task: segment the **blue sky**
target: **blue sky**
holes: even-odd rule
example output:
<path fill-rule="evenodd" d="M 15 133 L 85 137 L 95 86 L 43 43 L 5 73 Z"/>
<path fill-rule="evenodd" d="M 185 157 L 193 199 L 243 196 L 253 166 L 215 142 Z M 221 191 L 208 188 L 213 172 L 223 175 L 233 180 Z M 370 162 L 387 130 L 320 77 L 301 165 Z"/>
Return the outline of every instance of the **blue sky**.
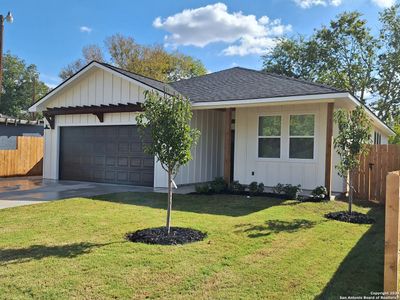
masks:
<path fill-rule="evenodd" d="M 36 64 L 41 74 L 41 79 L 52 86 L 60 82 L 58 75 L 59 70 L 68 63 L 80 57 L 82 47 L 88 44 L 98 44 L 102 46 L 105 38 L 116 33 L 133 36 L 138 43 L 147 44 L 162 43 L 169 50 L 177 49 L 202 60 L 209 71 L 215 71 L 238 65 L 260 70 L 262 64 L 260 56 L 273 46 L 273 39 L 278 36 L 298 33 L 307 35 L 322 24 L 327 24 L 335 15 L 346 10 L 360 10 L 374 31 L 378 30 L 378 17 L 381 10 L 395 0 L 310 0 L 210 1 L 140 1 L 71 0 L 67 1 L 55 0 L 3 0 L 1 8 L 3 14 L 10 10 L 14 16 L 14 23 L 5 25 L 4 50 L 17 55 L 27 62 Z"/>

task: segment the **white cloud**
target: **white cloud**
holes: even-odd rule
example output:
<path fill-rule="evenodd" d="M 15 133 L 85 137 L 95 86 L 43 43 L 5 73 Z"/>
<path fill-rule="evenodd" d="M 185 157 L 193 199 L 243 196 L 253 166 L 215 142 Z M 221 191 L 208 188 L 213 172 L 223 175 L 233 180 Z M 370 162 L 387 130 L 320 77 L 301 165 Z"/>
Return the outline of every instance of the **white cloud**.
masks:
<path fill-rule="evenodd" d="M 90 33 L 92 32 L 92 28 L 85 26 L 81 26 L 80 28 L 80 32 L 86 33 Z"/>
<path fill-rule="evenodd" d="M 395 4 L 395 0 L 372 0 L 372 2 L 378 6 L 378 7 L 383 8 L 387 8 Z"/>
<path fill-rule="evenodd" d="M 291 30 L 291 25 L 283 25 L 280 20 L 271 20 L 266 16 L 262 16 L 258 19 L 253 15 L 245 15 L 241 12 L 237 12 L 229 13 L 227 6 L 223 3 L 217 3 L 194 9 L 186 9 L 181 12 L 163 19 L 159 17 L 154 20 L 153 26 L 157 28 L 166 30 L 169 34 L 165 36 L 165 42 L 167 46 L 191 45 L 199 47 L 204 47 L 210 43 L 221 42 L 234 44 L 223 50 L 223 54 L 228 55 L 264 54 L 269 51 L 276 38 Z"/>
<path fill-rule="evenodd" d="M 318 5 L 322 6 L 326 6 L 330 5 L 333 6 L 338 6 L 342 4 L 342 0 L 294 0 L 294 2 L 302 8 L 309 8 L 313 6 L 318 6 Z"/>

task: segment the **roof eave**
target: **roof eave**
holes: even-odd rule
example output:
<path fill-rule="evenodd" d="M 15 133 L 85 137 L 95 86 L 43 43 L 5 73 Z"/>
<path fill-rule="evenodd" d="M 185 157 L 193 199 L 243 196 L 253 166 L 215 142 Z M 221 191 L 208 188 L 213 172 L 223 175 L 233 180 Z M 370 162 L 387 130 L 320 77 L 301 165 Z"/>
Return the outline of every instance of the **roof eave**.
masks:
<path fill-rule="evenodd" d="M 395 135 L 395 132 L 386 124 L 381 120 L 367 107 L 361 103 L 358 99 L 348 92 L 331 92 L 333 93 L 316 94 L 296 96 L 290 96 L 266 98 L 249 99 L 239 100 L 228 100 L 196 102 L 192 103 L 193 110 L 206 109 L 228 108 L 241 107 L 249 107 L 269 105 L 301 103 L 304 104 L 315 103 L 316 100 L 319 103 L 324 103 L 335 102 L 335 100 L 343 99 L 351 102 L 358 106 L 362 104 L 370 118 L 377 122 L 384 131 L 389 135 Z"/>
<path fill-rule="evenodd" d="M 31 106 L 29 107 L 28 112 L 34 112 L 43 111 L 45 108 L 44 104 L 56 94 L 61 90 L 72 84 L 82 76 L 90 70 L 95 67 L 96 67 L 109 72 L 117 76 L 125 79 L 138 85 L 147 90 L 155 90 L 161 93 L 169 94 L 169 91 L 162 91 L 158 89 L 133 78 L 108 66 L 106 66 L 96 61 L 93 61 L 81 69 L 71 77 L 64 81 L 48 93 Z"/>

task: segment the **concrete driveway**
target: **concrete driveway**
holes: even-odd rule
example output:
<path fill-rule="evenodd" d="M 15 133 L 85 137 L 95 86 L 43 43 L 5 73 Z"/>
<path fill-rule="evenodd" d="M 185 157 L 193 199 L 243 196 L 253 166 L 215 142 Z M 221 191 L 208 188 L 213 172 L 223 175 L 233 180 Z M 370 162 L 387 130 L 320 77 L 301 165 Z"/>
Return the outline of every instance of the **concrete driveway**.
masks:
<path fill-rule="evenodd" d="M 120 185 L 72 181 L 62 181 L 43 179 L 40 177 L 18 177 L 16 178 L 0 178 L 0 209 L 25 205 L 40 203 L 49 201 L 75 197 L 89 197 L 104 194 L 122 192 L 152 192 L 154 188 L 146 187 L 141 187 L 125 185 Z"/>

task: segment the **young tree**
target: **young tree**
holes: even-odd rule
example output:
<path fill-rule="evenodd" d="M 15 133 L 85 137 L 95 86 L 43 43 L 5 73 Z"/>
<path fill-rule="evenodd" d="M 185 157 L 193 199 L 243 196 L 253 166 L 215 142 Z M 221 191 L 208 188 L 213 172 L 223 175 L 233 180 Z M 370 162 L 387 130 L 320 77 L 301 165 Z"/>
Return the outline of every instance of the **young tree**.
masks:
<path fill-rule="evenodd" d="M 191 152 L 192 146 L 196 144 L 200 134 L 199 130 L 190 128 L 190 123 L 192 116 L 191 105 L 188 99 L 178 96 L 161 95 L 160 93 L 153 91 L 147 91 L 145 94 L 145 101 L 142 106 L 144 111 L 136 117 L 142 139 L 148 131 L 153 141 L 144 148 L 145 152 L 156 157 L 161 164 L 162 168 L 168 173 L 168 196 L 167 217 L 166 226 L 168 234 L 170 233 L 171 221 L 172 197 L 172 181 L 178 172 L 180 166 L 184 165 L 192 159 Z"/>
<path fill-rule="evenodd" d="M 389 143 L 392 144 L 396 144 L 400 145 L 400 116 L 394 123 L 394 125 L 392 127 L 393 130 L 396 134 L 394 136 L 390 136 L 389 139 Z"/>
<path fill-rule="evenodd" d="M 340 157 L 340 161 L 336 167 L 340 176 L 346 180 L 349 179 L 349 214 L 352 214 L 353 190 L 354 190 L 353 183 L 353 178 L 354 172 L 360 163 L 360 156 L 367 153 L 369 149 L 368 144 L 371 144 L 371 122 L 362 106 L 358 106 L 351 112 L 341 109 L 337 110 L 334 115 L 334 118 L 338 126 L 339 132 L 338 136 L 334 140 L 334 146 Z"/>

